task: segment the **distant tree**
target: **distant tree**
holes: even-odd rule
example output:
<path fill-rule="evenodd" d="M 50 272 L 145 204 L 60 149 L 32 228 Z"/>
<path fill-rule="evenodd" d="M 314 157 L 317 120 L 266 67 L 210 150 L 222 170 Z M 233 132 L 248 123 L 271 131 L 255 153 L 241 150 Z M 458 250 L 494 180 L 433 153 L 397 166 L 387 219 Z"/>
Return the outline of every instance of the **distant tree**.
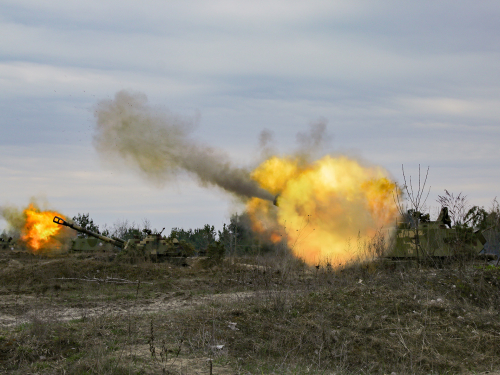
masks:
<path fill-rule="evenodd" d="M 213 225 L 206 224 L 203 228 L 199 228 L 186 230 L 179 228 L 172 228 L 169 238 L 176 238 L 180 241 L 183 241 L 188 244 L 191 244 L 195 250 L 199 254 L 206 253 L 207 249 L 209 245 L 217 240 L 217 233 Z"/>
<path fill-rule="evenodd" d="M 184 254 L 187 256 L 193 256 L 195 253 L 195 249 L 193 245 L 183 240 L 181 240 L 178 245 L 182 252 Z"/>
<path fill-rule="evenodd" d="M 221 264 L 225 256 L 225 254 L 226 250 L 224 245 L 219 241 L 212 241 L 208 246 L 206 252 L 207 258 L 205 261 L 205 266 L 211 266 Z"/>
<path fill-rule="evenodd" d="M 218 231 L 218 239 L 224 246 L 228 251 L 231 251 L 231 247 L 234 234 L 230 231 L 230 226 L 224 223 L 221 231 Z"/>
<path fill-rule="evenodd" d="M 121 220 L 123 221 L 118 220 L 118 221 L 114 223 L 112 229 L 108 235 L 109 236 L 115 237 L 126 241 L 130 239 L 142 239 L 147 235 L 140 227 L 135 224 L 135 222 L 129 223 L 128 220 Z M 150 231 L 149 228 L 144 228 Z"/>
<path fill-rule="evenodd" d="M 78 215 L 73 217 L 72 219 L 74 223 L 78 225 L 87 230 L 100 234 L 99 227 L 92 221 L 94 220 L 90 218 L 89 213 L 85 214 L 78 213 Z M 78 232 L 78 237 L 85 238 L 89 237 L 88 236 L 88 235 L 84 233 Z"/>
<path fill-rule="evenodd" d="M 487 229 L 488 223 L 488 219 L 489 215 L 487 211 L 482 207 L 476 206 L 472 206 L 467 212 L 463 220 L 463 225 L 476 229 L 483 230 Z"/>
<path fill-rule="evenodd" d="M 130 239 L 142 239 L 145 237 L 145 233 L 138 228 L 134 227 L 129 227 L 123 234 L 120 238 L 126 241 Z"/>
<path fill-rule="evenodd" d="M 192 245 L 196 253 L 201 254 L 207 254 L 209 250 L 212 252 L 219 252 L 224 248 L 224 254 L 240 255 L 261 254 L 277 249 L 275 245 L 261 236 L 261 234 L 252 232 L 250 219 L 245 212 L 244 214 L 235 214 L 231 216 L 229 224 L 223 224 L 222 230 L 216 231 L 214 226 L 207 224 L 202 228 L 190 229 L 186 230 L 181 228 L 174 227 L 171 231 L 169 238 L 177 238 L 178 240 Z"/>

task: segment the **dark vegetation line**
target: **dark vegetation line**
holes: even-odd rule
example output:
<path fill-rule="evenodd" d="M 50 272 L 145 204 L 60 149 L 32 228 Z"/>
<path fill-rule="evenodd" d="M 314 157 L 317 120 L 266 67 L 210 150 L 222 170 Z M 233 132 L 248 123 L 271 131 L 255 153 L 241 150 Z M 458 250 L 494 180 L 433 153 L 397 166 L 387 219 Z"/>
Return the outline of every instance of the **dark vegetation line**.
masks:
<path fill-rule="evenodd" d="M 196 254 L 205 252 L 209 245 L 215 242 L 224 248 L 227 255 L 240 256 L 245 255 L 264 254 L 277 251 L 283 248 L 283 244 L 274 244 L 266 240 L 251 230 L 250 220 L 247 214 L 235 214 L 231 216 L 229 224 L 224 224 L 222 230 L 216 230 L 214 226 L 207 224 L 202 228 L 186 229 L 174 227 L 166 237 L 171 238 L 176 238 L 180 241 L 184 241 L 192 246 Z M 149 223 L 146 219 L 142 226 L 126 221 L 116 223 L 112 228 L 105 227 L 101 231 L 97 224 L 95 224 L 89 213 L 84 214 L 80 213 L 72 218 L 74 222 L 84 228 L 93 232 L 109 237 L 116 237 L 126 241 L 130 239 L 144 239 L 149 230 L 153 233 L 157 233 L 160 231 L 151 228 Z M 83 233 L 78 233 L 78 237 L 88 237 Z"/>

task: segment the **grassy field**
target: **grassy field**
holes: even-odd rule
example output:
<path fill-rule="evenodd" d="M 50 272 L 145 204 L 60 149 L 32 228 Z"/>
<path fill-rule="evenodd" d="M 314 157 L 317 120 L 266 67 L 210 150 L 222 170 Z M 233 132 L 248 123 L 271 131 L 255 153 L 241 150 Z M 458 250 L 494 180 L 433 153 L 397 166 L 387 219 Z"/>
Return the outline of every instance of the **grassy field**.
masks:
<path fill-rule="evenodd" d="M 378 262 L 334 270 L 330 267 L 311 268 L 288 256 L 226 259 L 223 264 L 208 268 L 194 259 L 190 267 L 181 267 L 168 263 L 142 262 L 131 264 L 94 256 L 71 255 L 49 258 L 24 253 L 2 252 L 0 259 L 0 372 L 12 374 L 396 374 L 478 374 L 500 370 L 500 269 L 483 263 L 453 264 L 438 268 L 406 263 Z"/>

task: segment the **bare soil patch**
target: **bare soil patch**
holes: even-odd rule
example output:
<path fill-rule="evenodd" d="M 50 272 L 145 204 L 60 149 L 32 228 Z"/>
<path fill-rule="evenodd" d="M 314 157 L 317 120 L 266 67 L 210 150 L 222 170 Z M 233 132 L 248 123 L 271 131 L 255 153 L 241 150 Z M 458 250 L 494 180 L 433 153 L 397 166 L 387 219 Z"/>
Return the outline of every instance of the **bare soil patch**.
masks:
<path fill-rule="evenodd" d="M 13 295 L 3 296 L 0 300 L 0 327 L 11 327 L 32 321 L 36 317 L 42 320 L 51 319 L 60 322 L 65 322 L 80 319 L 87 319 L 104 315 L 115 316 L 118 320 L 127 315 L 153 314 L 167 311 L 174 312 L 191 309 L 197 306 L 208 305 L 215 302 L 229 304 L 235 301 L 241 302 L 256 295 L 256 291 L 248 291 L 195 296 L 188 294 L 172 292 L 163 294 L 159 293 L 153 298 L 139 298 L 132 301 L 102 301 L 94 303 L 82 303 L 67 307 L 54 301 L 51 297 L 43 296 L 22 295 L 18 296 Z"/>
<path fill-rule="evenodd" d="M 207 270 L 196 264 L 187 268 L 164 264 L 148 263 L 128 264 L 97 259 L 72 257 L 40 258 L 25 254 L 0 254 L 0 370 L 15 374 L 208 374 L 210 362 L 214 374 L 437 374 L 497 374 L 500 367 L 500 268 L 471 263 L 457 269 L 453 265 L 442 269 L 379 263 L 353 267 L 335 271 L 328 267 L 309 268 L 290 258 L 259 258 L 231 261 Z M 124 284 L 90 281 L 109 278 L 129 280 Z"/>

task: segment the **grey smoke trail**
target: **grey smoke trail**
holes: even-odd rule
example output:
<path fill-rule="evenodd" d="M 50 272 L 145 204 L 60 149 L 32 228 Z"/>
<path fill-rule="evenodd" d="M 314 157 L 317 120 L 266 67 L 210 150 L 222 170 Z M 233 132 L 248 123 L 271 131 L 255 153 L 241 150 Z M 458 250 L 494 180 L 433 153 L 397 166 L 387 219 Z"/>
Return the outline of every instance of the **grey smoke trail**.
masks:
<path fill-rule="evenodd" d="M 243 168 L 234 167 L 226 154 L 190 139 L 189 135 L 194 126 L 194 122 L 150 107 L 144 94 L 121 91 L 115 94 L 114 100 L 105 100 L 97 103 L 95 115 L 97 121 L 94 138 L 94 146 L 100 155 L 108 159 L 118 159 L 137 170 L 147 179 L 156 184 L 161 184 L 173 177 L 180 171 L 186 171 L 196 176 L 202 186 L 217 186 L 240 197 L 257 197 L 273 201 L 274 196 L 261 188 L 249 177 L 249 171 Z"/>
<path fill-rule="evenodd" d="M 330 145 L 332 138 L 327 132 L 327 123 L 326 119 L 322 118 L 310 124 L 307 132 L 299 132 L 296 136 L 296 140 L 298 145 L 298 149 L 295 154 L 303 160 L 310 163 L 313 160 L 318 159 L 325 155 L 329 150 Z"/>
<path fill-rule="evenodd" d="M 15 231 L 20 232 L 23 227 L 25 222 L 25 218 L 21 209 L 19 209 L 13 206 L 0 206 L 0 215 L 7 223 L 9 229 Z"/>

